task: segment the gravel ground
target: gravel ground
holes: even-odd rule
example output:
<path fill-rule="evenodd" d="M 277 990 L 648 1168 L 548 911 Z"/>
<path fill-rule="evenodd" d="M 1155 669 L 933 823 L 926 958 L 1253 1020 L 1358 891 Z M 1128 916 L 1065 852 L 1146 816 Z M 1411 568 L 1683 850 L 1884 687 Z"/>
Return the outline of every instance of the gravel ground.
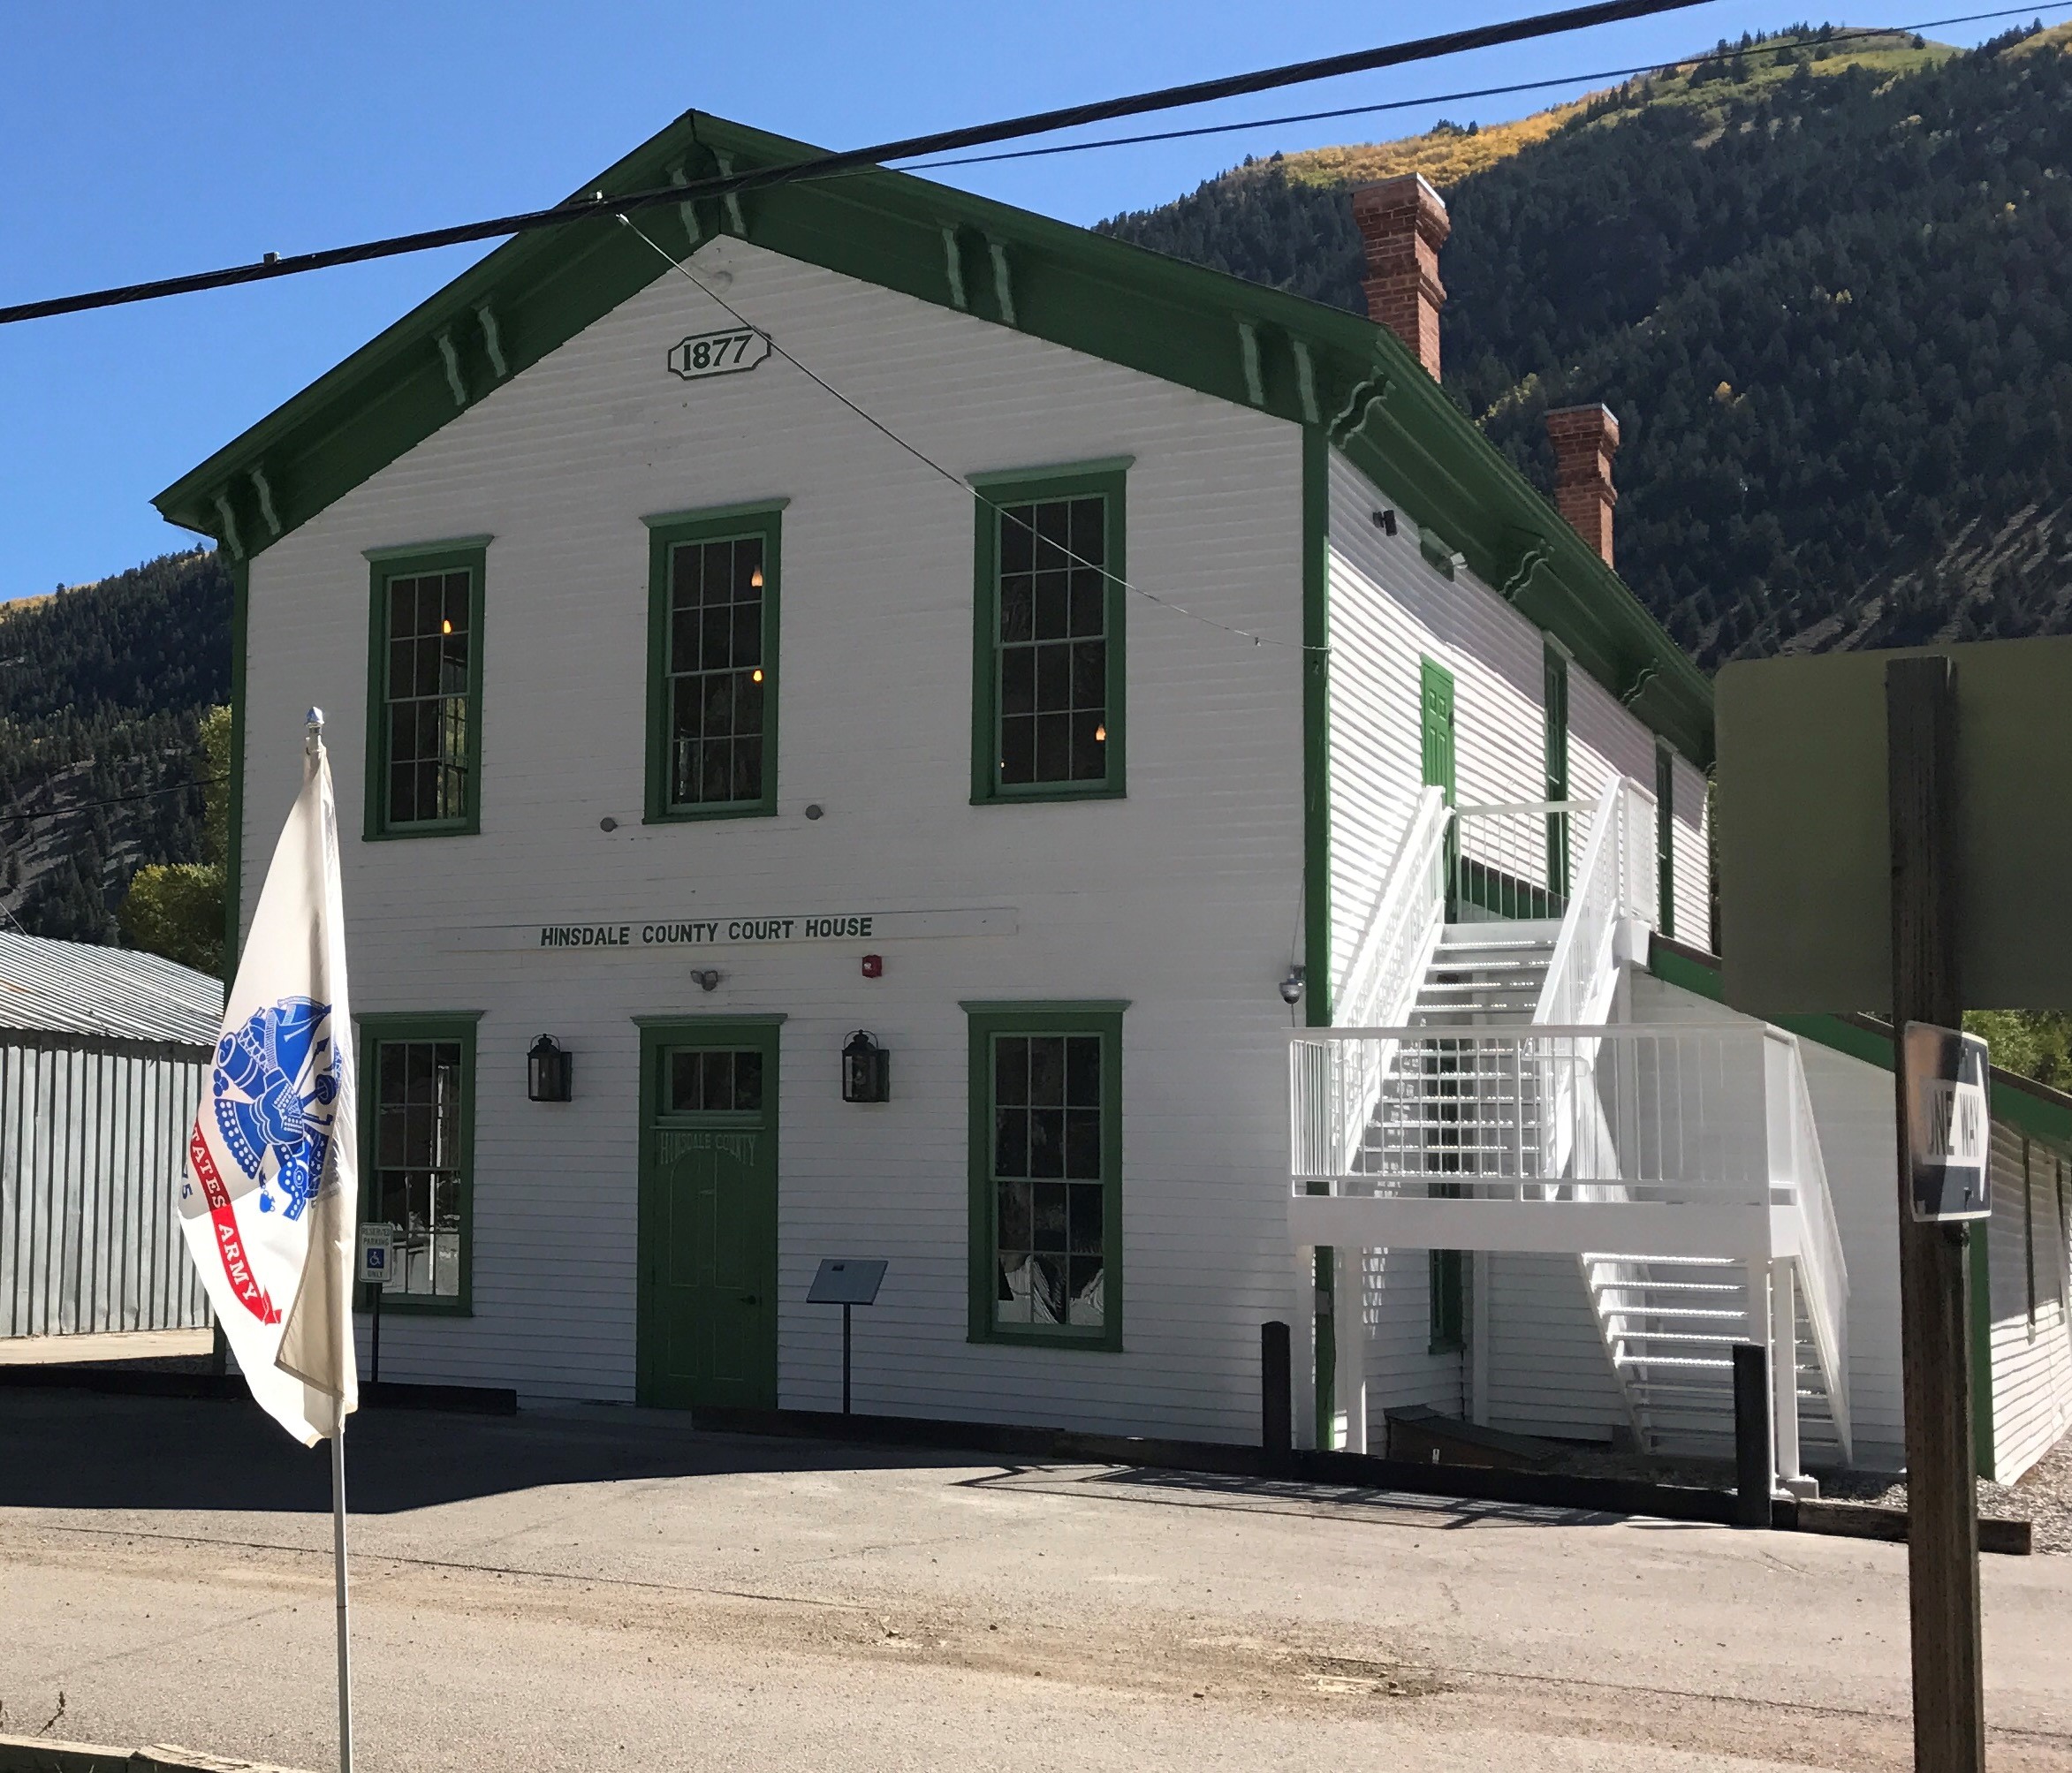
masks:
<path fill-rule="evenodd" d="M 2035 1550 L 2072 1556 L 2072 1436 L 2068 1436 L 2011 1486 L 1981 1480 L 1977 1486 L 1980 1517 L 2031 1520 Z M 1561 1460 L 1558 1469 L 1575 1475 L 1627 1478 L 1711 1488 L 1732 1488 L 1734 1479 L 1732 1465 L 1725 1460 L 1659 1458 L 1618 1452 L 1576 1449 Z M 1855 1471 L 1819 1473 L 1822 1497 L 1904 1508 L 1908 1504 L 1904 1474 Z"/>
<path fill-rule="evenodd" d="M 1977 1485 L 1980 1516 L 2030 1519 L 2032 1523 L 2036 1551 L 2072 1555 L 2072 1436 L 2061 1441 L 2012 1486 L 1981 1480 Z M 1823 1481 L 1823 1494 L 1838 1499 L 1869 1502 L 1904 1508 L 1908 1498 L 1904 1475 L 1858 1473 L 1835 1475 L 1832 1481 Z"/>

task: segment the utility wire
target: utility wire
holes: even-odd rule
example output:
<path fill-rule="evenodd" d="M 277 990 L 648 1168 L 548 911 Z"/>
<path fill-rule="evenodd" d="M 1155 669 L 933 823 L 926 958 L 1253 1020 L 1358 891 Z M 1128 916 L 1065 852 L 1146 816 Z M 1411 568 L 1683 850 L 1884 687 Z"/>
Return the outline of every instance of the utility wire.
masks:
<path fill-rule="evenodd" d="M 30 820 L 59 817 L 92 809 L 128 803 L 216 784 L 230 780 L 228 774 L 190 780 L 102 799 L 52 807 L 38 811 L 11 806 L 0 809 L 0 824 L 13 820 Z"/>
<path fill-rule="evenodd" d="M 1212 136 L 1422 108 L 1432 105 L 1552 89 L 1602 80 L 1677 72 L 1688 64 L 1693 67 L 1722 53 L 1717 47 L 1673 63 L 1654 63 L 1323 110 L 987 154 L 920 161 L 899 170 L 914 172 L 1043 157 L 1089 150 Z M 2057 4 L 2022 7 L 1885 27 L 1835 31 L 1824 39 L 1808 37 L 1787 43 L 1728 49 L 1726 53 L 1745 59 L 1757 56 L 1795 56 L 1807 49 L 1868 38 L 1913 34 L 1942 27 L 2020 17 L 2040 19 L 2040 12 L 2069 10 L 2066 0 Z"/>
<path fill-rule="evenodd" d="M 618 218 L 665 261 L 743 328 L 764 338 L 775 354 L 786 360 L 835 400 L 930 470 L 1003 520 L 1016 522 L 1036 540 L 1036 527 L 934 458 L 813 370 L 766 330 L 755 324 L 625 215 Z M 1329 655 L 1330 648 L 1275 639 L 1227 624 L 1182 605 L 1135 583 L 1101 564 L 1086 560 L 1059 541 L 1050 543 L 1074 566 L 1099 572 L 1104 580 L 1155 604 L 1259 646 Z"/>
<path fill-rule="evenodd" d="M 907 159 L 956 152 L 1007 140 L 1574 32 L 1710 4 L 1713 0 L 1596 0 L 1593 4 L 1283 66 L 1073 106 L 632 193 L 577 197 L 553 208 L 290 256 L 269 255 L 261 262 L 0 307 L 1 325 L 260 281 L 553 227 L 695 199 L 736 194 Z"/>

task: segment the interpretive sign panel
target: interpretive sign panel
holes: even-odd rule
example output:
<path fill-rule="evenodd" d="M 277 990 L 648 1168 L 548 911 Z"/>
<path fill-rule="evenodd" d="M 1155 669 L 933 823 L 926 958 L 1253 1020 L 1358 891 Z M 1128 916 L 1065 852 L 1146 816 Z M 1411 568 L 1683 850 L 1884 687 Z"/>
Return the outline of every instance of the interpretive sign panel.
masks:
<path fill-rule="evenodd" d="M 1716 808 L 1723 986 L 1729 1004 L 1755 1014 L 1889 1010 L 1894 997 L 1885 665 L 1901 653 L 1864 652 L 1729 663 L 1717 678 L 1718 757 Z M 1957 707 L 1954 822 L 1962 1001 L 1971 1008 L 2072 1008 L 2072 636 L 1909 649 L 1947 655 L 1954 663 Z"/>
<path fill-rule="evenodd" d="M 884 1260 L 823 1259 L 807 1295 L 808 1304 L 873 1305 L 888 1265 Z"/>

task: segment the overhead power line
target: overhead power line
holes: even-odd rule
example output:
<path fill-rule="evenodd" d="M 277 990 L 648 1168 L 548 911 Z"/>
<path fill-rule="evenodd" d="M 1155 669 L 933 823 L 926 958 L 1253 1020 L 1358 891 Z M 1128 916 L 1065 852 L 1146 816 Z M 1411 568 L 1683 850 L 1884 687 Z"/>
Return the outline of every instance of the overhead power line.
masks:
<path fill-rule="evenodd" d="M 956 152 L 1008 140 L 1579 31 L 1710 4 L 1712 0 L 1598 0 L 1593 4 L 1362 50 L 884 143 L 641 192 L 576 198 L 552 208 L 285 257 L 271 255 L 260 262 L 0 307 L 1 325 L 257 282 L 565 225 L 702 197 L 718 197 L 845 173 L 892 162 Z"/>
<path fill-rule="evenodd" d="M 899 170 L 920 171 L 1049 156 L 1092 150 L 1213 136 L 1363 116 L 1669 72 L 1688 63 L 1694 65 L 1722 53 L 1714 48 L 1672 63 L 1652 63 L 1333 109 L 1006 151 L 920 162 Z M 2026 17 L 2039 19 L 2041 12 L 2072 10 L 2072 0 L 2061 0 L 2055 5 L 2018 7 L 1886 27 L 1836 30 L 1823 37 L 1727 49 L 1726 53 L 1740 57 L 1797 56 L 1810 47 L 1819 49 L 1861 39 L 1903 35 L 1949 26 Z"/>

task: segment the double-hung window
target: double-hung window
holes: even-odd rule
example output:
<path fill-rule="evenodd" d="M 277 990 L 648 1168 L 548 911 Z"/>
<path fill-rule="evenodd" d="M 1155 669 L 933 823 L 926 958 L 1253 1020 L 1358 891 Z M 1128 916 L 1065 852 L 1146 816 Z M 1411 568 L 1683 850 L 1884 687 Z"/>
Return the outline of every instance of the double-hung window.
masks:
<path fill-rule="evenodd" d="M 370 838 L 448 835 L 479 830 L 482 612 L 486 537 L 404 549 L 369 550 L 372 579 L 366 834 Z"/>
<path fill-rule="evenodd" d="M 1037 473 L 972 476 L 976 517 L 973 801 L 1120 796 L 1124 792 L 1125 462 L 1104 462 Z"/>
<path fill-rule="evenodd" d="M 1112 1349 L 1121 1347 L 1121 1004 L 968 1004 L 971 1097 L 971 1340 L 1029 1341 Z"/>
<path fill-rule="evenodd" d="M 391 1015 L 361 1018 L 361 1162 L 364 1220 L 393 1225 L 397 1241 L 383 1305 L 464 1313 L 469 1308 L 473 1191 L 473 1125 L 476 1020 L 474 1016 Z"/>
<path fill-rule="evenodd" d="M 650 534 L 650 647 L 647 815 L 650 822 L 773 814 L 777 805 L 778 626 L 781 504 L 648 519 Z"/>

